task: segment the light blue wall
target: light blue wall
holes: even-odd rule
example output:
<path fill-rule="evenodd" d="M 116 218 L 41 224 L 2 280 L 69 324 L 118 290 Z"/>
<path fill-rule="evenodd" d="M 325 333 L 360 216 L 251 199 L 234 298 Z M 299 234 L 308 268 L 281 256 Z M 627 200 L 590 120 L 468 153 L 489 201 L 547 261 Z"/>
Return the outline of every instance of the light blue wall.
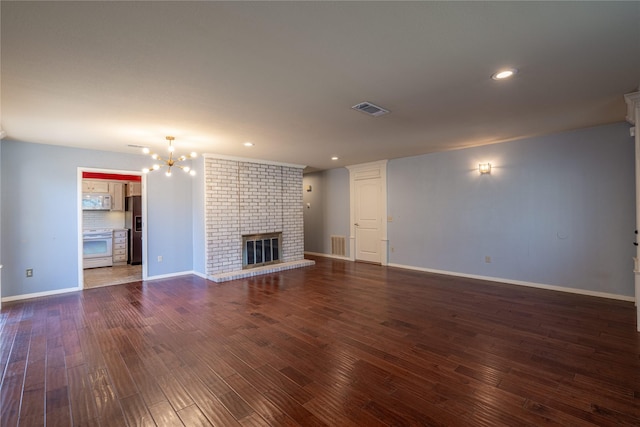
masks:
<path fill-rule="evenodd" d="M 347 257 L 349 249 L 349 218 L 350 213 L 349 178 L 348 170 L 344 168 L 339 168 L 308 174 L 303 177 L 303 189 L 305 245 L 305 251 L 329 254 L 331 253 L 330 235 L 339 235 L 347 237 Z M 312 192 L 305 191 L 308 185 L 312 186 Z M 306 207 L 308 202 L 312 207 Z"/>
<path fill-rule="evenodd" d="M 326 236 L 327 239 L 330 233 L 324 229 L 323 218 L 322 200 L 323 176 L 323 171 L 303 175 L 303 203 L 304 239 L 304 250 L 308 252 L 326 253 L 330 253 L 323 243 Z M 306 190 L 309 185 L 312 187 L 311 193 Z"/>
<path fill-rule="evenodd" d="M 2 271 L 2 296 L 6 297 L 69 288 L 78 286 L 77 167 L 129 170 L 139 170 L 149 162 L 145 156 L 87 150 L 3 140 L 1 161 L 2 250 L 4 267 Z M 192 270 L 192 184 L 189 177 L 175 173 L 171 180 L 160 174 L 150 174 L 147 183 L 149 276 Z M 25 278 L 26 268 L 34 268 L 33 278 Z M 163 263 L 156 262 L 157 255 L 163 255 Z"/>
<path fill-rule="evenodd" d="M 391 160 L 388 165 L 388 214 L 394 218 L 388 225 L 390 263 L 402 265 L 581 289 L 627 296 L 633 296 L 633 270 L 635 215 L 634 169 L 634 147 L 627 124 L 617 124 L 549 136 L 462 150 Z M 491 175 L 479 175 L 477 168 L 479 162 L 490 162 L 493 166 Z M 490 264 L 484 259 L 491 256 Z"/>
<path fill-rule="evenodd" d="M 205 168 L 203 156 L 192 160 L 192 166 L 196 171 L 197 175 L 193 179 L 192 191 L 193 207 L 193 271 L 199 273 L 206 274 L 206 262 L 205 243 L 206 241 L 204 220 L 205 208 L 204 196 L 205 188 Z"/>
<path fill-rule="evenodd" d="M 170 178 L 165 176 L 164 172 L 147 174 L 147 236 L 148 272 L 149 276 L 162 275 L 180 272 L 189 272 L 193 270 L 193 248 L 192 185 L 193 177 L 179 170 L 175 170 Z M 158 256 L 162 256 L 162 261 L 158 262 Z"/>
<path fill-rule="evenodd" d="M 633 297 L 633 270 L 635 216 L 634 145 L 626 123 L 576 131 L 468 149 L 390 160 L 388 164 L 388 214 L 394 220 L 387 224 L 390 251 L 389 262 L 395 265 L 579 289 Z M 330 234 L 349 234 L 349 178 L 346 168 L 305 175 L 304 185 L 313 185 L 313 193 L 305 192 L 304 201 L 313 203 L 311 209 L 305 209 L 305 251 L 330 254 Z M 480 176 L 476 168 L 480 162 L 490 162 L 493 166 L 491 175 Z"/>

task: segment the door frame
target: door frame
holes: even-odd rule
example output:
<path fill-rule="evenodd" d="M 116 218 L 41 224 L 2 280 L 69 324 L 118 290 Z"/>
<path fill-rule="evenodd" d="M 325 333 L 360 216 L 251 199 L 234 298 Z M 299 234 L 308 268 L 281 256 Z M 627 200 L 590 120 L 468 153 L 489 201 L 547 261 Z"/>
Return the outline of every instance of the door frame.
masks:
<path fill-rule="evenodd" d="M 77 170 L 77 223 L 78 229 L 77 233 L 78 237 L 78 289 L 84 289 L 83 252 L 83 222 L 82 199 L 82 190 L 83 172 L 92 172 L 112 174 L 141 176 L 141 189 L 142 219 L 143 223 L 142 234 L 142 280 L 147 280 L 148 276 L 147 247 L 147 194 L 146 187 L 147 175 L 139 171 L 121 170 L 100 168 L 78 167 Z"/>
<path fill-rule="evenodd" d="M 630 124 L 634 125 L 630 131 L 632 136 L 634 136 L 635 158 L 635 180 L 636 212 L 636 233 L 640 228 L 640 133 L 638 130 L 638 124 L 640 124 L 640 91 L 632 93 L 626 94 L 624 96 L 627 107 L 627 112 L 626 119 Z M 636 257 L 634 257 L 634 279 L 636 315 L 636 329 L 640 333 L 640 246 L 636 246 Z"/>
<path fill-rule="evenodd" d="M 350 183 L 350 229 L 349 258 L 352 262 L 356 260 L 355 221 L 355 207 L 356 203 L 355 192 L 355 183 L 357 180 L 376 179 L 379 177 L 382 203 L 380 203 L 380 211 L 379 213 L 381 221 L 380 228 L 380 261 L 381 265 L 388 265 L 388 255 L 389 249 L 387 231 L 387 167 L 388 159 L 379 161 L 348 166 Z"/>

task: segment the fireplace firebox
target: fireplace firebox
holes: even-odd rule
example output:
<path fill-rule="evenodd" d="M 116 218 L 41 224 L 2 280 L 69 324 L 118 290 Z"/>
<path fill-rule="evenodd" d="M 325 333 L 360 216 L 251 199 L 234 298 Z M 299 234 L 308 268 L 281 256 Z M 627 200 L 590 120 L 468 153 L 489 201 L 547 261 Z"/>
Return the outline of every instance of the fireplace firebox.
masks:
<path fill-rule="evenodd" d="M 266 265 L 281 263 L 282 233 L 280 232 L 271 233 L 248 235 L 243 235 L 243 269 L 248 269 Z"/>

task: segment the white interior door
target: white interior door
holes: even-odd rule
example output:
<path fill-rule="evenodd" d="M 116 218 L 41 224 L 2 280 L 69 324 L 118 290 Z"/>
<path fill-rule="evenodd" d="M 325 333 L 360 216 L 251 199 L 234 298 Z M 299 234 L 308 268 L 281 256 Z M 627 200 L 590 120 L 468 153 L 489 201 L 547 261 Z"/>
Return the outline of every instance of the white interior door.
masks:
<path fill-rule="evenodd" d="M 382 203 L 381 178 L 355 180 L 355 221 L 354 225 L 355 229 L 355 259 L 358 260 L 377 263 L 381 263 L 381 252 L 380 252 L 382 236 L 381 231 L 380 203 Z"/>

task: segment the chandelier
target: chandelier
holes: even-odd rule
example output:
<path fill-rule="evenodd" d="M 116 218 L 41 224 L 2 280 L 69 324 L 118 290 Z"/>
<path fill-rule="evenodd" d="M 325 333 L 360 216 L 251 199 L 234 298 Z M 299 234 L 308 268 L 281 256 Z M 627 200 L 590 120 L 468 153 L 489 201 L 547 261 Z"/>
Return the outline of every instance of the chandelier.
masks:
<path fill-rule="evenodd" d="M 176 138 L 172 136 L 166 136 L 166 139 L 169 143 L 168 152 L 169 150 L 169 156 L 166 160 L 154 153 L 150 153 L 149 148 L 143 148 L 143 153 L 147 154 L 151 154 L 151 158 L 162 163 L 156 163 L 150 168 L 141 169 L 143 173 L 148 173 L 159 169 L 165 166 L 168 168 L 164 175 L 171 177 L 171 171 L 174 166 L 193 176 L 197 173 L 188 166 L 183 166 L 177 163 L 197 157 L 197 153 L 193 152 L 188 156 L 182 156 L 174 158 L 174 149 L 173 142 Z"/>

